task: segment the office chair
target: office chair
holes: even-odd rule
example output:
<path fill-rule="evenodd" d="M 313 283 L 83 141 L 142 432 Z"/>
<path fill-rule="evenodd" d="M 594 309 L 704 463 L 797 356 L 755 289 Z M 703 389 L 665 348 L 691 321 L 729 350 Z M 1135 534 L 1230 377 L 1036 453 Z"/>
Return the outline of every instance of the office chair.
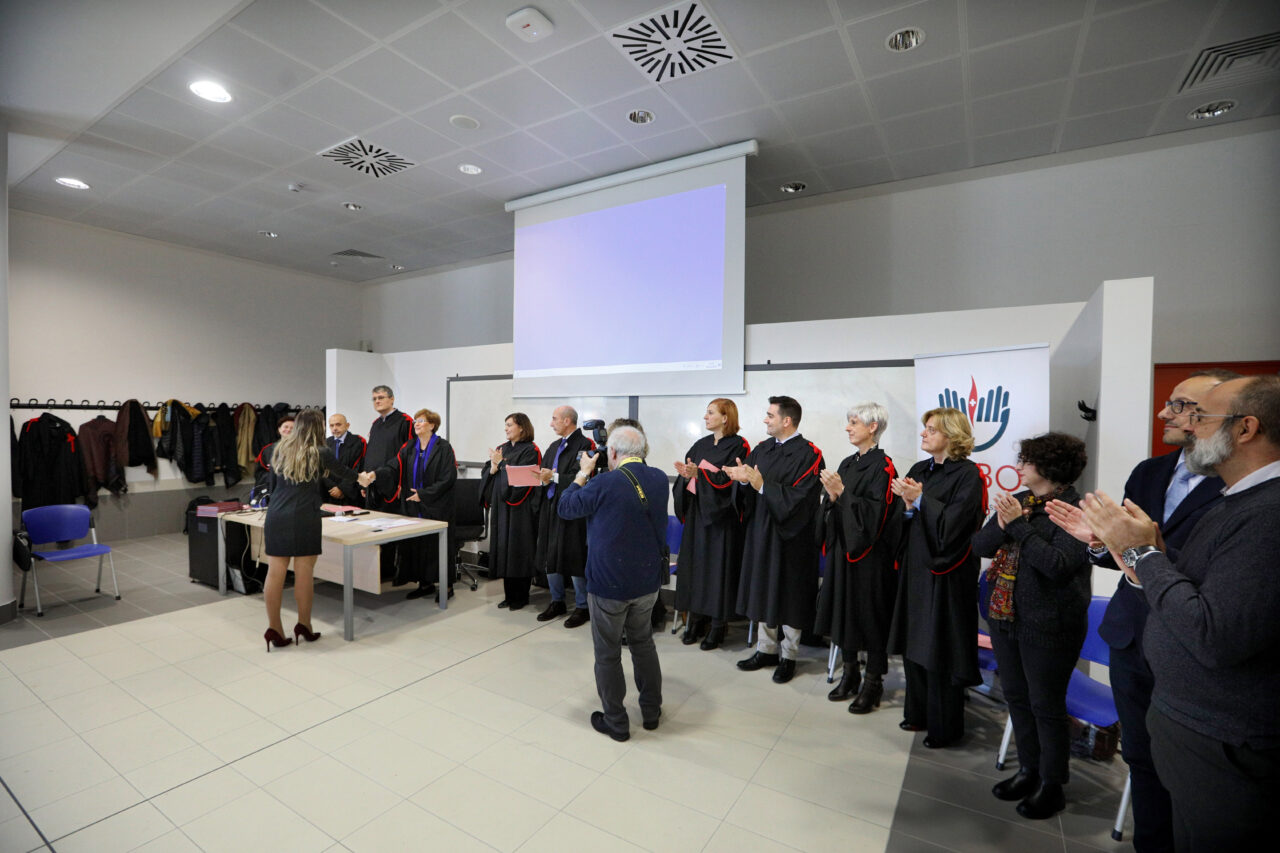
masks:
<path fill-rule="evenodd" d="M 37 616 L 44 616 L 38 586 L 37 566 L 41 561 L 62 562 L 95 556 L 99 558 L 95 592 L 100 592 L 104 557 L 110 561 L 115 599 L 121 600 L 110 547 L 97 542 L 90 509 L 85 505 L 71 504 L 39 507 L 22 512 L 22 523 L 28 534 L 32 544 L 71 541 L 90 537 L 92 541 L 72 548 L 48 551 L 32 549 L 31 575 L 36 596 Z M 18 609 L 24 609 L 27 572 L 24 573 L 20 593 Z"/>
<path fill-rule="evenodd" d="M 457 550 L 455 557 L 456 572 L 459 579 L 465 574 L 470 583 L 470 590 L 475 591 L 478 587 L 478 581 L 471 568 L 480 568 L 463 562 L 461 545 L 465 542 L 478 542 L 487 538 L 487 514 L 480 501 L 480 480 L 459 478 L 454 485 L 455 505 L 454 533 Z"/>

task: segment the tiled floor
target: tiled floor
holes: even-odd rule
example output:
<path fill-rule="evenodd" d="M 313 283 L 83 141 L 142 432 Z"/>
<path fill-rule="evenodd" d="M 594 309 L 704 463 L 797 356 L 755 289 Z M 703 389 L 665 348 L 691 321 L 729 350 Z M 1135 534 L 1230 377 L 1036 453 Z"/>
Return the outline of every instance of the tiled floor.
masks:
<path fill-rule="evenodd" d="M 316 644 L 265 653 L 259 639 L 265 624 L 260 597 L 234 596 L 117 624 L 107 624 L 1 650 L 0 654 L 0 850 L 301 850 L 648 850 L 1035 851 L 1132 850 L 1108 837 L 1123 778 L 1120 767 L 1075 761 L 1067 811 L 1053 820 L 1031 825 L 989 794 L 1003 715 L 977 700 L 970 707 L 972 737 L 960 750 L 927 751 L 897 728 L 901 691 L 893 692 L 880 712 L 856 720 L 826 698 L 825 653 L 812 648 L 792 683 L 774 686 L 766 673 L 739 673 L 742 633 L 731 634 L 731 646 L 708 654 L 664 632 L 658 641 L 664 672 L 664 715 L 659 731 L 642 731 L 631 695 L 632 739 L 620 745 L 591 731 L 586 718 L 596 706 L 588 630 L 534 621 L 536 610 L 498 611 L 499 584 L 485 584 L 475 593 L 461 586 L 448 612 L 394 595 L 357 598 L 356 643 L 341 641 L 338 588 L 319 585 L 316 622 L 326 635 Z M 117 564 L 124 594 L 125 564 L 143 576 L 149 568 L 186 573 L 182 537 L 157 537 L 122 544 Z M 67 607 L 101 622 L 72 592 Z M 57 614 L 47 597 L 45 621 Z M 181 586 L 163 593 L 183 600 Z"/>

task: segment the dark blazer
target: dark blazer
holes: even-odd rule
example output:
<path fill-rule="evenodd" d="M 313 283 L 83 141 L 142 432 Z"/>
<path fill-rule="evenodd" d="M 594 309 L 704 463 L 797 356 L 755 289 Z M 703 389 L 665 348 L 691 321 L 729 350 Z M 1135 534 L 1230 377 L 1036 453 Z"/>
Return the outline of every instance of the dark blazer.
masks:
<path fill-rule="evenodd" d="M 333 436 L 326 437 L 325 442 L 330 451 L 334 452 L 339 464 L 350 470 L 359 471 L 366 451 L 366 442 L 364 438 L 354 433 L 348 432 L 344 438 L 340 450 L 335 450 L 336 440 Z M 326 494 L 331 487 L 342 487 L 338 478 L 327 476 L 324 483 Z M 351 494 L 347 494 L 344 489 L 344 500 L 355 500 L 360 499 L 358 485 Z"/>
<path fill-rule="evenodd" d="M 1202 516 L 1222 498 L 1223 481 L 1217 477 L 1207 477 L 1183 499 L 1167 523 L 1163 524 L 1165 494 L 1177 466 L 1179 450 L 1145 460 L 1135 467 L 1125 485 L 1124 498 L 1132 500 L 1154 520 L 1161 524 L 1162 535 L 1171 559 L 1176 562 L 1179 551 Z M 1110 647 L 1120 650 L 1136 643 L 1140 647 L 1149 609 L 1143 593 L 1129 585 L 1122 574 L 1099 628 L 1099 634 Z M 1094 561 L 1105 568 L 1118 569 L 1109 554 Z"/>

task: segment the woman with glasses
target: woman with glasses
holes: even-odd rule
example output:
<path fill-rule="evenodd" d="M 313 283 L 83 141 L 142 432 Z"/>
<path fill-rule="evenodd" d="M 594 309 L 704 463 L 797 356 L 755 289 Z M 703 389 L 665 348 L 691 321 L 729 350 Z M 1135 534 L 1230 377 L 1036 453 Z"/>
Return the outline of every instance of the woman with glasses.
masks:
<path fill-rule="evenodd" d="M 1064 433 L 1052 432 L 1020 442 L 1017 466 L 1023 491 L 995 496 L 995 514 L 972 540 L 976 556 L 993 559 L 986 573 L 986 598 L 983 602 L 1001 684 L 1013 726 L 1020 766 L 1017 775 L 996 784 L 992 790 L 997 799 L 1019 802 L 1017 813 L 1028 819 L 1047 819 L 1066 807 L 1062 785 L 1068 781 L 1069 739 L 1066 699 L 1068 683 L 1086 635 L 1091 588 L 1091 567 L 1086 546 L 1055 524 L 1046 513 L 1046 503 L 1056 500 L 1075 505 L 1081 497 L 1073 485 L 1088 464 L 1084 441 Z"/>
<path fill-rule="evenodd" d="M 484 507 L 491 510 L 489 534 L 489 576 L 503 579 L 504 597 L 497 607 L 519 610 L 528 604 L 531 583 L 537 572 L 535 561 L 537 522 L 541 488 L 511 486 L 506 468 L 514 466 L 541 466 L 542 455 L 534 442 L 534 428 L 528 416 L 521 411 L 507 415 L 504 422 L 505 442 L 491 450 L 489 464 L 484 467 L 481 482 L 481 500 Z"/>

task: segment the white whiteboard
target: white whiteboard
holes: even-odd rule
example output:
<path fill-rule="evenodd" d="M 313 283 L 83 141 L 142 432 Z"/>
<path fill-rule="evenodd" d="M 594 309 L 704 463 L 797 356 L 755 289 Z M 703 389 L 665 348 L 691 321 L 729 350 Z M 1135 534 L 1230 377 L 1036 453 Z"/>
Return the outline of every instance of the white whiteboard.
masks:
<path fill-rule="evenodd" d="M 753 447 L 767 435 L 763 423 L 770 396 L 787 395 L 796 399 L 802 407 L 800 432 L 823 452 L 826 466 L 833 469 L 853 451 L 845 431 L 847 409 L 854 403 L 865 401 L 879 402 L 887 407 L 889 425 L 881 445 L 903 473 L 923 454 L 919 449 L 919 421 L 915 411 L 914 368 L 910 366 L 844 367 L 748 370 L 745 376 L 746 395 L 723 395 L 733 400 L 739 409 L 740 433 Z M 639 401 L 638 419 L 644 425 L 650 444 L 649 463 L 674 475 L 673 466 L 696 440 L 706 434 L 702 419 L 708 401 L 689 397 L 642 397 Z"/>

